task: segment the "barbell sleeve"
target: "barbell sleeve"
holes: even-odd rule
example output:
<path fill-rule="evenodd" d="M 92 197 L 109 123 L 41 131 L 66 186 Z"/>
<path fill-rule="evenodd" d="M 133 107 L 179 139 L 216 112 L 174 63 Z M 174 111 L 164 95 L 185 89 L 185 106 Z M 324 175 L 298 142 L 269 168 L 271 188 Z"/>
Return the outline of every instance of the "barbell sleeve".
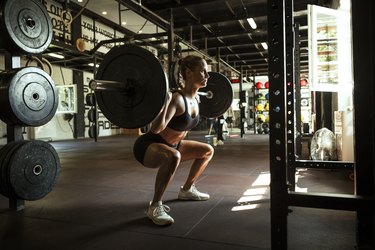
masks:
<path fill-rule="evenodd" d="M 95 91 L 114 91 L 123 92 L 127 90 L 127 86 L 126 82 L 113 81 L 105 80 L 98 80 L 92 79 L 89 83 L 89 88 Z"/>
<path fill-rule="evenodd" d="M 209 91 L 205 92 L 198 92 L 198 95 L 203 96 L 204 96 L 208 99 L 212 99 L 213 97 L 213 92 L 212 91 Z"/>

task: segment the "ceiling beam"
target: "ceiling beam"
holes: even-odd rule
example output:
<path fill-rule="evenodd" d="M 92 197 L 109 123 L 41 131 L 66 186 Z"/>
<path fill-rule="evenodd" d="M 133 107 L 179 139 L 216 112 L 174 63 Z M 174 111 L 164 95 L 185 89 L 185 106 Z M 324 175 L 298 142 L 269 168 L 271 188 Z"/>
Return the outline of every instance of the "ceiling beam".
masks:
<path fill-rule="evenodd" d="M 146 2 L 142 3 L 148 8 L 151 9 L 155 12 L 164 11 L 171 9 L 176 9 L 187 8 L 191 7 L 208 3 L 212 3 L 216 2 L 221 5 L 222 1 L 218 0 L 181 0 L 177 2 L 167 3 L 161 3 L 157 1 L 153 1 L 153 3 Z"/>

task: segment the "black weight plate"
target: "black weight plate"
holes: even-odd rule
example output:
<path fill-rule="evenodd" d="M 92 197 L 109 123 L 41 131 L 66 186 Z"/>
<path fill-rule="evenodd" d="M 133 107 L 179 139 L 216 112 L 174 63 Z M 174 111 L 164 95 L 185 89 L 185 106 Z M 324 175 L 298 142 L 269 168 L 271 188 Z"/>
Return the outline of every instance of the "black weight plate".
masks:
<path fill-rule="evenodd" d="M 53 147 L 49 143 L 41 141 L 28 141 L 15 150 L 9 162 L 9 185 L 17 198 L 27 200 L 37 200 L 42 198 L 48 194 L 52 190 L 56 183 L 60 172 L 60 161 L 58 155 Z"/>
<path fill-rule="evenodd" d="M 11 149 L 11 145 L 9 144 L 5 144 L 0 150 L 0 193 L 5 196 L 7 197 L 9 193 L 8 191 L 7 182 L 7 166 L 5 163 L 5 159 L 8 154 L 9 150 Z"/>
<path fill-rule="evenodd" d="M 12 156 L 15 151 L 16 150 L 26 142 L 24 141 L 18 141 L 16 142 L 11 142 L 5 145 L 2 149 L 1 156 L 0 155 L 1 162 L 1 166 L 0 164 L 1 170 L 1 179 L 0 177 L 1 183 L 1 192 L 4 196 L 8 197 L 12 197 L 16 196 L 12 193 L 11 188 L 9 182 L 9 168 L 8 168 L 10 160 Z"/>
<path fill-rule="evenodd" d="M 8 85 L 12 80 L 14 73 L 13 71 L 9 72 L 10 71 L 5 71 L 1 73 L 0 74 L 0 104 L 2 108 L 1 107 L 0 114 L 0 119 L 6 123 L 14 124 L 17 120 L 14 121 L 12 120 L 14 116 L 12 111 L 9 107 L 9 100 Z"/>
<path fill-rule="evenodd" d="M 200 103 L 199 107 L 201 115 L 208 118 L 214 118 L 219 116 L 225 113 L 231 105 L 233 100 L 233 89 L 230 80 L 224 75 L 220 73 L 216 72 L 209 72 L 209 78 L 207 84 L 207 86 L 199 90 L 201 92 L 207 92 L 211 91 L 213 95 L 212 98 L 208 98 L 205 96 L 200 96 Z"/>
<path fill-rule="evenodd" d="M 0 118 L 5 122 L 9 124 L 28 126 L 40 126 L 45 124 L 52 119 L 56 112 L 58 104 L 58 97 L 56 88 L 52 79 L 46 72 L 38 68 L 30 67 L 18 69 L 5 73 L 9 75 L 1 80 L 0 94 L 1 98 L 0 103 L 3 108 L 6 112 L 0 113 Z"/>
<path fill-rule="evenodd" d="M 85 98 L 86 100 L 86 105 L 89 106 L 95 106 L 95 95 L 92 93 L 88 93 Z"/>
<path fill-rule="evenodd" d="M 51 20 L 45 7 L 40 1 L 34 0 L 21 1 L 19 0 L 8 0 L 3 3 L 1 10 L 1 32 L 0 45 L 11 52 L 25 52 L 34 54 L 41 53 L 47 49 L 51 42 L 53 33 Z"/>
<path fill-rule="evenodd" d="M 95 125 L 91 125 L 89 128 L 88 133 L 90 138 L 95 138 L 95 131 L 97 131 L 96 133 L 98 137 L 98 133 L 99 134 Z"/>
<path fill-rule="evenodd" d="M 91 108 L 88 112 L 87 114 L 88 118 L 89 121 L 91 122 L 95 122 L 97 121 L 96 116 L 96 110 L 95 108 Z"/>
<path fill-rule="evenodd" d="M 168 87 L 168 80 L 161 64 L 157 58 L 149 51 L 141 47 L 130 45 L 125 45 L 112 48 L 105 56 L 97 71 L 96 79 L 122 82 L 126 81 L 128 82 L 132 81 L 134 87 L 132 91 L 125 92 L 103 91 L 96 91 L 96 99 L 101 111 L 108 120 L 119 127 L 126 128 L 139 128 L 148 124 L 157 116 L 164 104 Z"/>

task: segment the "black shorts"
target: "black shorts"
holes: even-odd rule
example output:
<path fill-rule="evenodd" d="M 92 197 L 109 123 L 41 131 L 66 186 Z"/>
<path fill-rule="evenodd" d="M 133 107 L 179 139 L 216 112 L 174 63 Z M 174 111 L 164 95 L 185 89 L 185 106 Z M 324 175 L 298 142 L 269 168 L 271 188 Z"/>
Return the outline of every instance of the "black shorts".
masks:
<path fill-rule="evenodd" d="M 155 143 L 161 143 L 169 146 L 178 150 L 179 144 L 171 144 L 164 140 L 159 134 L 155 134 L 151 132 L 147 132 L 149 133 L 144 134 L 137 138 L 137 139 L 134 144 L 133 149 L 133 153 L 136 159 L 142 164 L 143 164 L 144 157 L 147 149 L 150 144 Z"/>

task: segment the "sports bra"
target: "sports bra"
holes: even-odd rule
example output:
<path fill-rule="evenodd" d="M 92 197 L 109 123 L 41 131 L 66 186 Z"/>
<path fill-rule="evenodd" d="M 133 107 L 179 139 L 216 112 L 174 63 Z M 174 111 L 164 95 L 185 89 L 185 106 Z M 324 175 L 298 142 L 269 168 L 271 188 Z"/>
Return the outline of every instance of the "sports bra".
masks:
<path fill-rule="evenodd" d="M 174 116 L 170 121 L 167 126 L 168 127 L 177 131 L 188 131 L 192 129 L 198 125 L 200 118 L 199 114 L 196 115 L 196 117 L 192 118 L 190 114 L 188 112 L 188 107 L 186 98 L 182 93 L 178 92 L 183 98 L 185 105 L 185 112 L 182 114 L 178 116 Z"/>

